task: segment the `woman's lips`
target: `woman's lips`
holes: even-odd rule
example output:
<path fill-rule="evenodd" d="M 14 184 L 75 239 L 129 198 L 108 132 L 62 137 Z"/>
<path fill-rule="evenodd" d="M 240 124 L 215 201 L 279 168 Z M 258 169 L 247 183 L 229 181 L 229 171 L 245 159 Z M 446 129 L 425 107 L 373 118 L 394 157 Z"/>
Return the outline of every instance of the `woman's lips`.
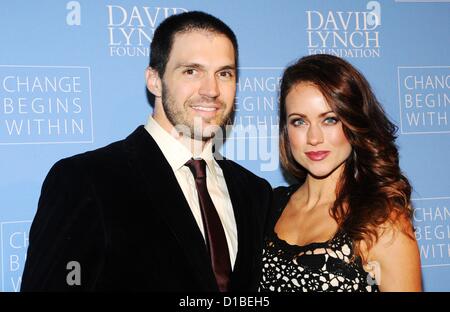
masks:
<path fill-rule="evenodd" d="M 313 151 L 309 152 L 305 152 L 308 158 L 314 161 L 320 161 L 324 159 L 329 155 L 330 151 Z"/>

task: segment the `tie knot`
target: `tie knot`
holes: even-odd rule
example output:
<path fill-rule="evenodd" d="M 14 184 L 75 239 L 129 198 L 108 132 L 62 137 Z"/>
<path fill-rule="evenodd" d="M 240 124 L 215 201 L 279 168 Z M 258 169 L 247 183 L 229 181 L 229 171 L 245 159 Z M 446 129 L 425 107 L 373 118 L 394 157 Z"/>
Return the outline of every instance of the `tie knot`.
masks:
<path fill-rule="evenodd" d="M 191 158 L 186 164 L 186 165 L 191 171 L 195 179 L 201 179 L 206 178 L 206 164 L 205 160 L 201 159 L 195 159 Z"/>

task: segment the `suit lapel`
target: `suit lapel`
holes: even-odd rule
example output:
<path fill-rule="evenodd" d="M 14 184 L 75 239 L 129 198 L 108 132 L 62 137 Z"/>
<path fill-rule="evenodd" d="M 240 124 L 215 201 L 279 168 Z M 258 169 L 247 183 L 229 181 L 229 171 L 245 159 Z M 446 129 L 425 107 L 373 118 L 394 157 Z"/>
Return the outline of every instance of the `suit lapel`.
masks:
<path fill-rule="evenodd" d="M 131 164 L 144 187 L 147 197 L 148 206 L 152 209 L 156 209 L 166 222 L 167 226 L 179 243 L 180 250 L 183 250 L 187 261 L 191 264 L 193 270 L 200 273 L 195 275 L 201 280 L 201 283 L 208 291 L 217 287 L 209 259 L 204 239 L 175 176 L 172 169 L 154 140 L 142 125 L 126 139 L 126 143 L 129 151 Z"/>

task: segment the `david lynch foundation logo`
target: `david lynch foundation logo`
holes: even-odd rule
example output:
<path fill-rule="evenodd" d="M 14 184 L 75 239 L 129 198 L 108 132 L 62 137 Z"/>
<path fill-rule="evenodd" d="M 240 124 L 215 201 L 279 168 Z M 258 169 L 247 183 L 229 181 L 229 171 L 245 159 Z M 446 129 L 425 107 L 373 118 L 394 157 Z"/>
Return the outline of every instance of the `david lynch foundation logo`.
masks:
<path fill-rule="evenodd" d="M 450 66 L 417 66 L 413 67 L 398 67 L 398 83 L 401 134 L 421 134 L 444 133 L 450 133 L 450 125 L 449 121 L 450 115 Z"/>
<path fill-rule="evenodd" d="M 107 5 L 108 21 L 107 27 L 108 33 L 108 39 L 109 55 L 122 57 L 125 56 L 143 56 L 148 57 L 150 54 L 150 44 L 152 40 L 154 32 L 159 23 L 166 18 L 172 15 L 187 12 L 188 9 L 176 7 L 160 7 L 138 6 L 112 5 Z"/>
<path fill-rule="evenodd" d="M 306 29 L 308 53 L 311 54 L 332 54 L 340 57 L 355 58 L 375 58 L 380 57 L 380 34 L 379 29 L 381 25 L 381 4 L 377 1 L 369 1 L 363 9 L 352 11 L 330 10 L 326 11 L 314 10 L 306 10 L 306 17 L 307 25 Z"/>
<path fill-rule="evenodd" d="M 0 65 L 0 145 L 11 144 L 79 143 L 93 143 L 90 67 L 60 66 L 30 66 Z"/>

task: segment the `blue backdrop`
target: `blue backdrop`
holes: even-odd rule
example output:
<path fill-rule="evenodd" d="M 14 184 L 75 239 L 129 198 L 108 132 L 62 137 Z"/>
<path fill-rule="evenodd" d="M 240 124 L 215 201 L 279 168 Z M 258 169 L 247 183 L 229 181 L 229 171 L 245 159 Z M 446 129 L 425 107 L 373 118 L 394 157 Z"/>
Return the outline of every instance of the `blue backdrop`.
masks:
<path fill-rule="evenodd" d="M 145 123 L 151 111 L 145 93 L 144 70 L 148 63 L 149 47 L 155 27 L 167 16 L 185 11 L 204 10 L 221 18 L 235 30 L 240 44 L 240 79 L 238 83 L 236 126 L 222 150 L 223 154 L 265 178 L 274 186 L 287 184 L 279 169 L 277 100 L 280 75 L 283 68 L 301 56 L 318 53 L 332 53 L 347 59 L 365 74 L 390 117 L 399 127 L 399 143 L 402 168 L 413 184 L 416 233 L 420 248 L 425 291 L 450 291 L 450 267 L 450 149 L 450 1 L 385 0 L 381 1 L 347 0 L 321 1 L 270 0 L 252 1 L 229 0 L 225 1 L 190 0 L 180 1 L 132 0 L 78 1 L 48 0 L 34 1 L 18 0 L 0 2 L 0 201 L 1 291 L 15 291 L 19 290 L 28 241 L 28 233 L 36 208 L 42 182 L 53 163 L 64 157 L 96 148 L 125 137 L 138 125 Z"/>

